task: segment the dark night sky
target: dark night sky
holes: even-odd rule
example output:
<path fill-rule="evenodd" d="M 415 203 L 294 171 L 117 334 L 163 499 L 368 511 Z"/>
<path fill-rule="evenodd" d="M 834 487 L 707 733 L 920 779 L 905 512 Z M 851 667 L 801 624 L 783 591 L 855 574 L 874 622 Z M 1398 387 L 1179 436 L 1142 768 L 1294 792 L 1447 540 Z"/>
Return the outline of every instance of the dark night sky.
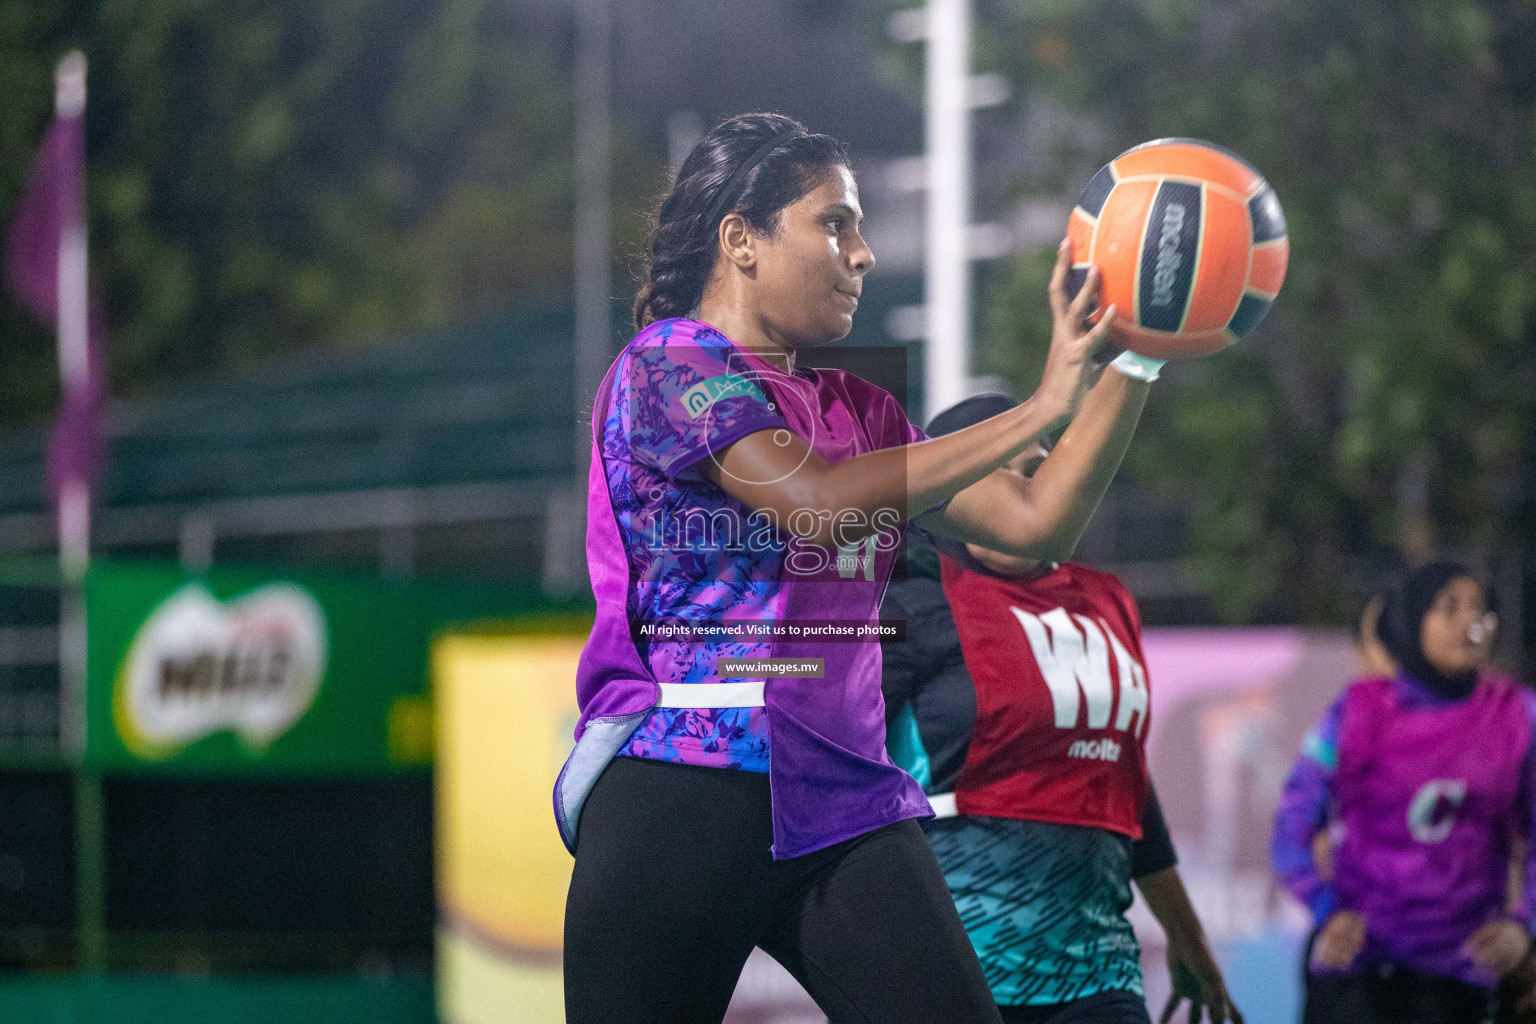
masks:
<path fill-rule="evenodd" d="M 795 115 L 813 130 L 837 136 L 850 144 L 857 157 L 903 156 L 921 151 L 922 121 L 918 105 L 878 81 L 874 69 L 888 6 L 852 0 L 721 0 L 683 3 L 658 0 L 614 0 L 615 26 L 614 90 L 617 116 L 627 121 L 643 142 L 662 144 L 670 115 L 683 109 L 696 111 L 706 127 L 736 113 L 765 110 Z M 571 0 L 509 0 L 538 33 L 569 47 L 573 17 Z"/>

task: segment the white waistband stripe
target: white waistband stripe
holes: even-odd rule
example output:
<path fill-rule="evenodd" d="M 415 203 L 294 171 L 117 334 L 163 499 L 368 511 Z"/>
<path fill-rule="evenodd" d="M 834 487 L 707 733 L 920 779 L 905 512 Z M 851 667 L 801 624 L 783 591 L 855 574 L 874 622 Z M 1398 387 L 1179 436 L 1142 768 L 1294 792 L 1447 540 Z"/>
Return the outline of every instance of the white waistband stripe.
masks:
<path fill-rule="evenodd" d="M 667 708 L 714 708 L 759 707 L 764 705 L 765 682 L 761 680 L 718 683 L 696 683 L 690 684 L 660 683 L 660 699 L 657 706 Z"/>
<path fill-rule="evenodd" d="M 958 815 L 956 795 L 952 793 L 935 794 L 928 797 L 936 818 L 950 818 Z"/>

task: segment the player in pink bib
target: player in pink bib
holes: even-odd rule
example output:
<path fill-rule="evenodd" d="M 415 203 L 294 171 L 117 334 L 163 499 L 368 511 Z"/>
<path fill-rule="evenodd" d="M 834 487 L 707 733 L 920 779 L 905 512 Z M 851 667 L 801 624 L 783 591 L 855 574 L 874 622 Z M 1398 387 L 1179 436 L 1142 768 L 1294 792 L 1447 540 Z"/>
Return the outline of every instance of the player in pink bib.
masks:
<path fill-rule="evenodd" d="M 1283 792 L 1272 849 L 1273 866 L 1292 893 L 1312 908 L 1319 927 L 1308 967 L 1307 1024 L 1397 1022 L 1476 1024 L 1486 1018 L 1494 986 L 1529 952 L 1536 877 L 1528 856 L 1523 892 L 1515 907 L 1508 904 L 1511 839 L 1529 835 L 1536 808 L 1536 698 L 1525 688 L 1485 670 L 1493 626 L 1482 587 L 1465 567 L 1440 561 L 1413 571 L 1389 592 L 1377 626 L 1378 636 L 1400 669 L 1394 677 L 1365 678 L 1351 684 L 1308 738 Z M 1333 824 L 1332 876 L 1317 868 L 1314 836 Z"/>

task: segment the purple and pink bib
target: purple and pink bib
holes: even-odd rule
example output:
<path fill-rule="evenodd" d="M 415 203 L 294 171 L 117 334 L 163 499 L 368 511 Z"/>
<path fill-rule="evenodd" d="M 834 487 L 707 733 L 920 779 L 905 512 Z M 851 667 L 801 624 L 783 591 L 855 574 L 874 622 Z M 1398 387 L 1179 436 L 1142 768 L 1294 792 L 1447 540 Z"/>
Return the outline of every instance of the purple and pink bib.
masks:
<path fill-rule="evenodd" d="M 930 809 L 920 787 L 885 754 L 878 637 L 814 642 L 783 635 L 783 626 L 832 622 L 878 623 L 878 603 L 896 556 L 905 510 L 898 510 L 890 531 L 843 552 L 811 546 L 716 486 L 702 467 L 731 444 L 753 432 L 791 430 L 829 463 L 923 439 L 891 395 L 841 370 L 776 368 L 699 321 L 669 320 L 650 325 L 627 346 L 606 377 L 594 416 L 594 454 L 589 482 L 587 552 L 598 615 L 578 669 L 579 740 L 556 785 L 555 808 L 563 838 L 573 850 L 584 795 L 611 756 L 624 755 L 768 772 L 772 781 L 775 858 L 799 856 Z M 818 658 L 824 662 L 823 677 L 745 680 L 762 694 L 758 706 L 722 707 L 687 700 L 688 685 L 719 690 L 721 657 Z M 728 639 L 670 639 L 656 627 L 728 624 L 738 631 Z M 747 623 L 781 628 L 775 636 L 754 640 L 739 630 Z"/>
<path fill-rule="evenodd" d="M 1352 684 L 1343 697 L 1334 788 L 1344 835 L 1335 855 L 1337 906 L 1362 913 L 1367 923 L 1368 943 L 1360 962 L 1389 961 L 1408 964 L 1430 973 L 1488 983 L 1460 951 L 1461 944 L 1481 925 L 1503 915 L 1508 895 L 1510 840 L 1517 830 L 1522 766 L 1531 739 L 1529 694 L 1505 679 L 1484 679 L 1467 699 L 1405 708 L 1400 684 L 1388 679 L 1367 679 Z"/>

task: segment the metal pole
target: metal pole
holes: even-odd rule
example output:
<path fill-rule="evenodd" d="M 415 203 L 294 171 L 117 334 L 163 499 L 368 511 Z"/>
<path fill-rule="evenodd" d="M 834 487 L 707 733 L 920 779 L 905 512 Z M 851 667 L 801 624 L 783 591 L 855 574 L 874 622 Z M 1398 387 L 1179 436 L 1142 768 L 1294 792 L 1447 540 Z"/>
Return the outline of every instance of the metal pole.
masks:
<path fill-rule="evenodd" d="M 971 330 L 969 244 L 971 155 L 969 76 L 970 44 L 970 0 L 928 0 L 926 34 L 926 157 L 928 181 L 925 251 L 925 416 L 929 416 L 963 399 L 970 367 L 970 334 Z"/>
<path fill-rule="evenodd" d="M 57 268 L 57 352 L 62 390 L 67 393 L 88 388 L 90 375 L 87 230 L 82 182 L 81 194 L 61 197 L 72 209 L 60 210 L 61 233 Z M 59 497 L 59 538 L 61 567 L 67 580 L 78 582 L 84 575 L 89 560 L 90 498 L 88 483 L 80 479 L 64 480 Z M 56 71 L 56 118 L 83 118 L 86 99 L 86 59 L 80 51 L 72 51 L 59 62 Z"/>
<path fill-rule="evenodd" d="M 58 550 L 61 579 L 59 647 L 59 743 L 66 756 L 79 757 L 85 750 L 85 624 L 82 589 L 89 563 L 91 504 L 88 481 L 72 477 L 61 481 L 57 501 Z M 57 356 L 63 395 L 76 393 L 90 386 L 88 275 L 88 252 L 83 179 L 78 194 L 60 194 L 60 235 L 57 259 Z M 86 59 L 80 51 L 70 51 L 56 67 L 56 119 L 83 118 L 86 100 Z"/>
<path fill-rule="evenodd" d="M 76 930 L 78 971 L 99 974 L 106 967 L 105 854 L 103 786 L 100 774 L 86 764 L 87 625 L 84 594 L 90 554 L 91 497 L 88 482 L 82 479 L 63 480 L 58 497 L 59 560 L 61 577 L 59 646 L 60 744 L 64 754 L 74 760 L 74 816 L 76 839 Z M 90 387 L 90 374 L 87 230 L 83 186 L 80 194 L 60 197 L 70 208 L 61 210 L 57 274 L 58 306 L 56 322 L 61 389 L 66 395 Z M 86 59 L 80 51 L 72 51 L 59 62 L 56 72 L 56 118 L 83 118 L 86 99 Z"/>
<path fill-rule="evenodd" d="M 74 789 L 76 837 L 77 943 L 77 970 L 83 974 L 104 974 L 107 964 L 107 936 L 105 894 L 105 816 L 103 779 L 99 771 L 80 763 L 76 768 Z"/>
<path fill-rule="evenodd" d="M 575 169 L 575 343 L 577 432 L 574 441 L 578 489 L 583 491 L 590 457 L 590 436 L 584 426 L 589 420 L 593 399 L 611 356 L 611 302 L 610 173 L 611 151 L 610 58 L 612 30 L 610 0 L 576 0 L 577 20 Z"/>
<path fill-rule="evenodd" d="M 590 421 L 594 398 L 612 354 L 610 199 L 611 128 L 610 75 L 612 20 L 610 0 L 574 0 L 576 19 L 575 200 L 574 237 L 575 282 L 573 479 L 570 491 L 551 495 L 546 514 L 543 579 L 545 590 L 559 594 L 574 594 L 588 584 L 584 555 L 586 489 L 591 453 Z"/>

